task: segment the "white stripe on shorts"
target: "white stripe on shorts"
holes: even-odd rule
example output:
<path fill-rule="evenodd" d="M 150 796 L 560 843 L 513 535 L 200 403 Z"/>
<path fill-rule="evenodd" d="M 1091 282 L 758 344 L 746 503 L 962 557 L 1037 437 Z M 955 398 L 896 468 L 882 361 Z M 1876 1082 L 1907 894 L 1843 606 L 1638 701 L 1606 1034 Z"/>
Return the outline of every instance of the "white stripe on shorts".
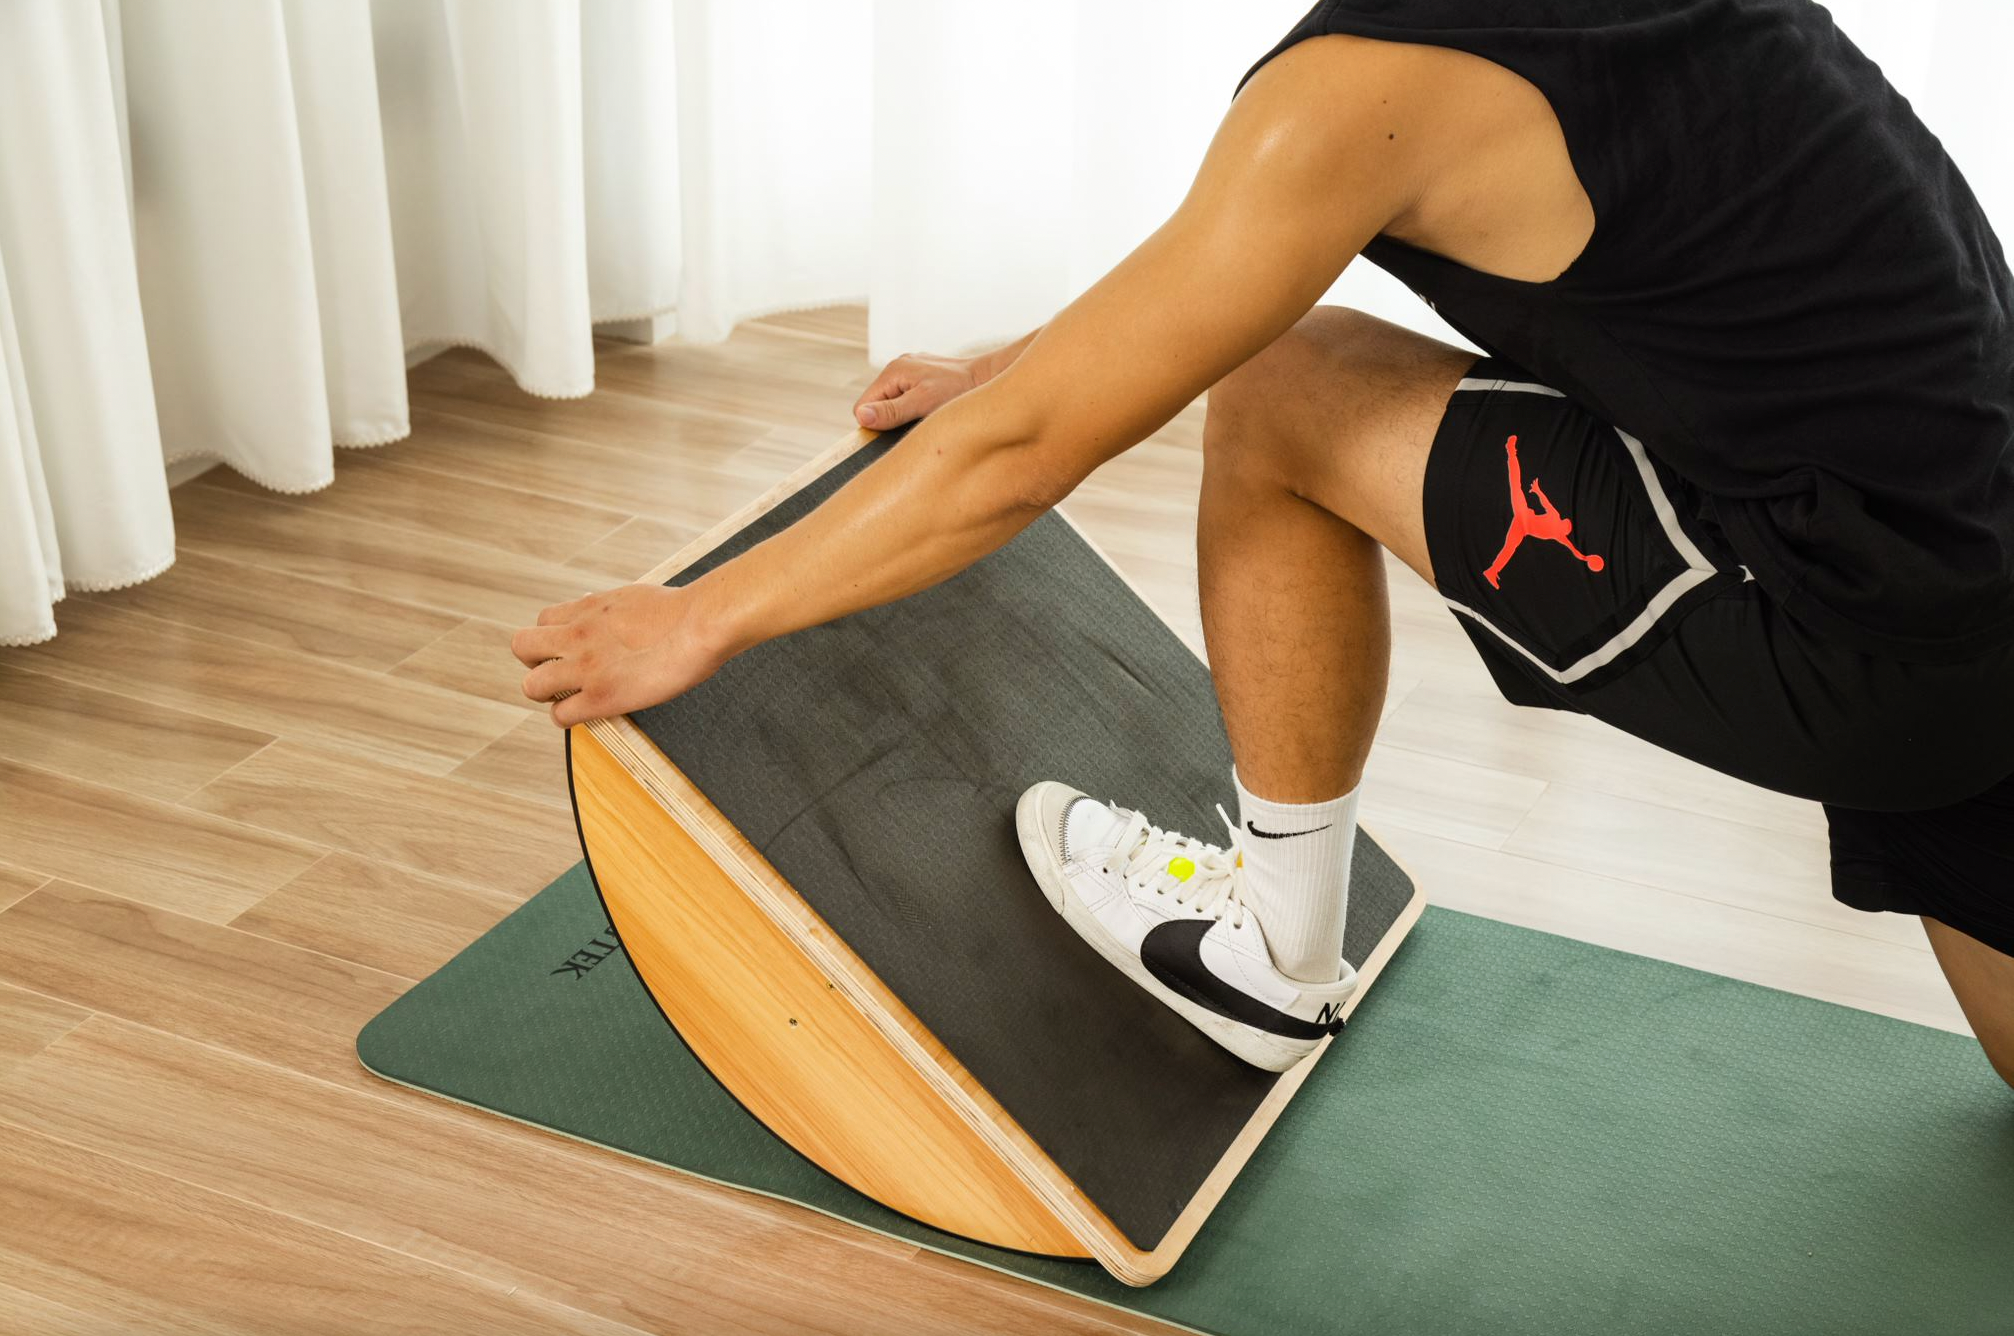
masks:
<path fill-rule="evenodd" d="M 1500 390 L 1535 393 L 1553 397 L 1565 397 L 1562 392 L 1537 383 L 1508 381 L 1498 378 L 1465 378 L 1457 384 L 1456 392 Z"/>

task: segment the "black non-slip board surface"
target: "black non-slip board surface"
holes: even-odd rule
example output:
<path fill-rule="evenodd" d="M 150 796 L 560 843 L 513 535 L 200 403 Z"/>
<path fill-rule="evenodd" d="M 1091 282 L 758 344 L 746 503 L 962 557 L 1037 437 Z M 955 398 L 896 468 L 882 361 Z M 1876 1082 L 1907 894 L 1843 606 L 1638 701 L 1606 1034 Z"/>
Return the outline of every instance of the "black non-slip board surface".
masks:
<path fill-rule="evenodd" d="M 1027 872 L 1014 831 L 1014 803 L 1030 783 L 1051 778 L 1147 813 L 1157 824 L 1207 839 L 1224 833 L 1213 804 L 1234 805 L 1228 748 L 1207 669 L 1065 520 L 1050 514 L 968 571 L 923 594 L 762 645 L 683 696 L 632 718 L 1134 1244 L 1155 1247 L 1278 1078 L 1242 1064 L 1110 967 L 1055 914 Z M 1345 956 L 1360 965 L 1413 895 L 1410 881 L 1372 839 L 1358 837 Z M 672 580 L 691 580 L 800 518 L 892 444 L 883 436 L 774 508 Z"/>

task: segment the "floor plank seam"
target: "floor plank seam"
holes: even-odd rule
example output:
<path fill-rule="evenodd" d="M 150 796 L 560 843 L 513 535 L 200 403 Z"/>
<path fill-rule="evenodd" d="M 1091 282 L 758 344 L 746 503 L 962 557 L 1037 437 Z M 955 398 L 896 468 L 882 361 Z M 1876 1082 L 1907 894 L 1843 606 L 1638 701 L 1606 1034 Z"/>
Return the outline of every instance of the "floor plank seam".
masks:
<path fill-rule="evenodd" d="M 230 923 L 214 921 L 146 902 L 96 884 L 73 878 L 57 877 L 50 884 L 61 882 L 87 892 L 94 896 L 117 901 L 145 912 L 186 920 L 216 931 L 229 932 L 317 957 L 348 968 L 362 970 L 385 979 L 405 984 L 408 990 L 416 980 L 313 948 L 281 941 L 232 927 Z M 0 972 L 0 981 L 31 991 L 40 991 L 16 976 Z M 97 1012 L 96 1007 L 52 994 L 52 999 Z M 0 912 L 0 919 L 20 909 L 18 904 Z M 117 1013 L 100 1012 L 108 1016 L 117 1017 Z M 175 1033 L 161 1028 L 160 1033 L 171 1034 Z"/>
<path fill-rule="evenodd" d="M 1631 795 L 1629 800 L 1689 817 L 1725 822 L 1762 833 L 1792 839 L 1813 837 L 1821 832 L 1816 825 L 1808 832 L 1791 831 L 1779 824 L 1742 818 L 1738 813 L 1684 805 Z M 1380 738 L 1375 745 L 1420 756 L 1472 765 L 1505 776 L 1530 779 L 1579 792 L 1600 794 L 1600 791 L 1572 781 L 1537 775 L 1525 770 L 1508 770 L 1474 761 L 1453 748 L 1443 749 L 1423 747 L 1400 742 L 1387 742 Z M 1667 753 L 1658 753 L 1658 763 L 1682 759 Z M 1790 797 L 1767 790 L 1774 797 Z"/>
<path fill-rule="evenodd" d="M 243 569 L 276 573 L 288 579 L 338 593 L 361 596 L 413 612 L 466 620 L 476 615 L 465 610 L 435 606 L 411 599 L 288 569 L 278 569 L 242 560 L 227 553 L 206 548 L 200 534 L 178 533 L 178 543 L 207 560 Z M 112 600 L 118 591 L 110 595 L 97 595 L 98 606 L 114 607 L 132 615 L 147 616 L 154 620 L 222 636 L 264 648 L 306 655 L 322 662 L 369 672 L 380 670 L 286 646 L 275 645 L 217 630 L 206 624 L 134 608 L 126 608 Z M 232 493 L 258 500 L 263 494 Z M 479 549 L 500 554 L 504 549 Z"/>
<path fill-rule="evenodd" d="M 171 710 L 219 726 L 267 734 L 269 742 L 279 740 L 279 735 L 185 704 L 170 705 L 98 682 L 87 681 L 62 671 L 63 661 L 51 659 L 37 659 L 30 662 L 7 661 L 6 670 L 62 682 L 74 688 L 103 693 L 144 707 Z M 195 630 L 208 630 L 191 624 L 153 616 L 135 609 L 118 609 L 119 615 L 147 617 L 151 620 Z M 57 773 L 17 757 L 0 757 L 48 773 Z M 154 796 L 134 793 L 134 796 L 151 797 L 155 801 L 168 801 Z M 110 599 L 115 594 L 92 597 Z M 133 792 L 122 788 L 118 792 Z M 96 782 L 79 779 L 85 783 Z"/>
<path fill-rule="evenodd" d="M 581 559 L 594 548 L 608 541 L 630 524 L 640 521 L 650 521 L 653 517 L 631 514 L 625 518 L 623 522 L 599 538 L 575 550 L 561 560 L 560 564 L 570 569 L 576 569 L 573 564 Z M 584 576 L 589 573 L 582 572 Z"/>
<path fill-rule="evenodd" d="M 571 1153 L 580 1153 L 628 1180 L 682 1194 L 693 1194 L 732 1208 L 738 1215 L 765 1224 L 780 1225 L 823 1241 L 841 1243 L 900 1260 L 924 1250 L 908 1245 L 910 1253 L 889 1253 L 887 1237 L 870 1231 L 836 1229 L 827 1217 L 787 1201 L 675 1171 L 607 1147 L 534 1124 L 496 1116 L 488 1111 L 374 1079 L 370 1084 L 351 1085 L 204 1037 L 184 1034 L 140 1019 L 98 1010 L 40 992 L 8 978 L 4 982 L 56 1002 L 85 1010 L 90 1013 L 64 1033 L 65 1040 L 91 1022 L 143 1031 L 177 1043 L 187 1044 L 269 1071 L 407 1111 L 424 1119 L 452 1126 L 462 1118 L 526 1145 L 558 1146 Z M 411 985 L 414 981 L 366 966 L 358 967 Z M 0 1086 L 6 1085 L 11 1073 L 0 1067 Z M 291 949 L 337 958 L 282 942 Z M 45 1054 L 57 1045 L 52 1042 L 40 1051 Z M 0 1110 L 0 1122 L 11 1122 Z"/>
<path fill-rule="evenodd" d="M 263 755 L 285 739 L 278 735 L 274 735 L 254 751 L 227 766 L 208 779 L 171 800 L 173 805 L 195 811 L 203 810 L 189 806 L 187 801 L 211 786 L 221 781 L 248 763 Z M 203 815 L 217 815 L 205 811 Z"/>
<path fill-rule="evenodd" d="M 345 481 L 340 470 L 332 487 L 316 493 L 280 493 L 261 487 L 251 490 L 218 480 L 209 472 L 189 481 L 188 486 L 204 487 L 235 496 L 251 496 L 299 510 L 318 510 L 331 515 L 351 517 L 351 512 L 334 508 L 324 499 Z M 591 541 L 601 542 L 614 533 L 630 517 L 615 508 L 570 498 L 553 498 L 547 494 L 460 473 L 454 476 L 463 484 L 473 484 L 483 489 L 544 500 L 559 500 L 561 504 L 623 517 Z M 542 561 L 563 560 L 520 549 L 489 544 L 476 545 L 515 557 Z M 436 536 L 435 529 L 394 521 L 379 520 L 375 523 Z M 396 470 L 411 468 L 410 464 L 394 455 L 382 456 L 382 463 Z M 360 478 L 370 476 L 369 469 L 352 475 Z M 393 444 L 403 446 L 411 443 L 412 437 Z"/>
<path fill-rule="evenodd" d="M 1538 853 L 1498 848 L 1496 852 L 1570 873 L 1603 877 L 1639 888 L 1673 895 L 1725 909 L 1735 909 L 1803 927 L 1835 932 L 1848 937 L 1926 955 L 1931 954 L 1927 941 L 1919 948 L 1912 944 L 1874 933 L 1857 932 L 1843 925 L 1820 922 L 1770 910 L 1743 899 L 1724 899 L 1674 886 L 1646 880 L 1610 869 L 1582 867 L 1563 863 Z"/>
<path fill-rule="evenodd" d="M 291 1222 L 317 1234 L 347 1239 L 370 1250 L 407 1259 L 428 1270 L 458 1276 L 505 1298 L 523 1284 L 507 1287 L 506 1282 L 323 1221 L 164 1169 L 154 1167 L 111 1149 L 94 1146 L 19 1121 L 0 1109 L 0 1126 L 63 1146 L 86 1156 L 129 1168 L 144 1176 L 165 1179 L 195 1193 Z M 653 1336 L 646 1330 L 533 1290 L 531 1297 L 547 1305 L 571 1311 L 638 1336 Z M 7 1074 L 0 1074 L 0 1084 L 5 1084 Z"/>
<path fill-rule="evenodd" d="M 369 678 L 385 678 L 387 673 L 195 625 L 132 608 L 112 607 L 115 616 L 202 632 L 212 640 L 223 640 L 264 653 L 353 673 Z M 220 725 L 269 734 L 268 728 L 180 703 L 171 705 L 95 683 L 65 672 L 63 661 L 53 659 L 20 669 L 60 680 L 77 687 L 101 691 L 156 708 L 173 709 Z M 485 737 L 476 750 L 454 760 L 444 755 L 445 768 L 435 772 L 402 765 L 398 767 L 427 777 L 446 778 L 452 769 L 499 740 L 521 721 L 522 714 L 501 703 L 409 677 L 397 679 L 403 687 L 465 703 L 474 702 L 485 710 L 510 714 L 509 724 L 499 732 Z M 312 740 L 275 732 L 272 739 L 351 753 L 354 744 L 319 735 Z M 373 751 L 356 744 L 354 753 L 366 760 L 393 765 L 379 743 Z M 463 621 L 476 619 L 463 614 Z"/>
<path fill-rule="evenodd" d="M 332 589 L 397 604 L 415 611 L 463 619 L 482 617 L 481 612 L 466 605 L 451 606 L 388 593 L 364 585 L 340 583 L 313 574 L 286 568 L 263 568 L 252 563 L 239 561 L 212 544 L 229 540 L 209 538 L 199 532 L 177 539 L 189 550 L 215 561 L 225 561 L 255 569 L 273 569 L 290 578 Z M 559 564 L 508 552 L 504 549 L 488 548 L 434 533 L 345 516 L 340 517 L 344 524 L 376 530 L 390 542 L 424 533 L 431 541 L 455 544 L 466 549 L 472 565 L 495 567 L 498 557 L 534 562 L 552 567 L 551 575 L 565 569 Z M 239 494 L 238 499 L 257 505 L 261 498 Z M 258 642 L 246 642 L 261 644 L 263 648 L 283 649 Z M 170 621 L 175 619 L 156 617 L 155 620 Z M 293 653 L 304 653 L 298 650 L 287 650 Z M 133 611 L 135 615 L 151 615 Z M 179 625 L 194 625 L 178 621 Z M 215 632 L 230 636 L 230 632 Z"/>

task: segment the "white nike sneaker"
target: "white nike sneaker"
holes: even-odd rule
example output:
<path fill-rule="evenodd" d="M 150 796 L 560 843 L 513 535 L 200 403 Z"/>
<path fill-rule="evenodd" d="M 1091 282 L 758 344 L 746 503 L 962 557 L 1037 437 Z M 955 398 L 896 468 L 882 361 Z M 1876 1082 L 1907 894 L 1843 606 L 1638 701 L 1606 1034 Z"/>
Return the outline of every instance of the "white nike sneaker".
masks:
<path fill-rule="evenodd" d="M 1236 825 L 1225 818 L 1232 843 L 1228 849 L 1156 828 L 1140 813 L 1099 802 L 1059 782 L 1045 781 L 1032 786 L 1017 803 L 1017 827 L 1024 856 L 1051 905 L 1108 961 L 1240 1059 L 1267 1070 L 1283 1072 L 1341 1027 L 1343 1006 L 1356 989 L 1356 971 L 1342 961 L 1342 977 L 1333 984 L 1306 984 L 1281 974 L 1274 966 L 1260 926 L 1241 899 L 1242 877 Z"/>

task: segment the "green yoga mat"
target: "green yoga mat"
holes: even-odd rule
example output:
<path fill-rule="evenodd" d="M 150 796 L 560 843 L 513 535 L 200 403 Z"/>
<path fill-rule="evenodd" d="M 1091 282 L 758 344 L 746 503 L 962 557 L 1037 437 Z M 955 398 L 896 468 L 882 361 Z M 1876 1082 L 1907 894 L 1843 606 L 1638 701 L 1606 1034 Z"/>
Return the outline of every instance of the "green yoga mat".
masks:
<path fill-rule="evenodd" d="M 358 1039 L 365 1066 L 385 1078 L 709 1178 L 800 1203 L 955 1256 L 1220 1336 L 1365 1333 L 1369 1336 L 1628 1336 L 1632 1333 L 2001 1336 L 2014 1331 L 2014 1102 L 1969 1039 L 1452 911 L 1430 910 L 1171 1275 L 1148 1290 L 1126 1289 L 1093 1265 L 1008 1253 L 937 1233 L 850 1191 L 773 1138 L 709 1077 L 663 1020 L 614 942 L 586 871 L 577 866 L 373 1020 Z"/>

